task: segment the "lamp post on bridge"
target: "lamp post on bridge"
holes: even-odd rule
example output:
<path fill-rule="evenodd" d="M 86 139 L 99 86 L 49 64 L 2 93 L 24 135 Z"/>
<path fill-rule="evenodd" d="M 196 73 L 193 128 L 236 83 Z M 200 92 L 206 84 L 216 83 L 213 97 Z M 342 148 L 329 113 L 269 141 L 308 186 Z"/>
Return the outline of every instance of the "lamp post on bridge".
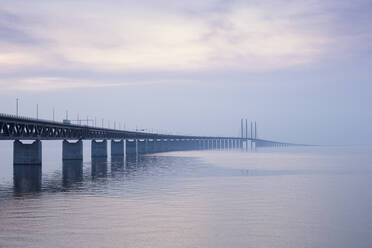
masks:
<path fill-rule="evenodd" d="M 19 112 L 18 111 L 19 102 L 19 98 L 16 98 L 16 116 L 18 117 Z"/>

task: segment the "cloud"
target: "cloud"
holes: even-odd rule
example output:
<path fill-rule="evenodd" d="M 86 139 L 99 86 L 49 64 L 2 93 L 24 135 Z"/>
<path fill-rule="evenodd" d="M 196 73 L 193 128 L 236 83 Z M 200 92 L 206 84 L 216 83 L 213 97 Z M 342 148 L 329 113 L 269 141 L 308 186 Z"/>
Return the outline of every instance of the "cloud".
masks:
<path fill-rule="evenodd" d="M 109 1 L 104 3 L 100 1 L 39 1 L 18 1 L 16 5 L 11 1 L 5 1 L 0 12 L 0 72 L 12 72 L 16 74 L 33 71 L 58 71 L 62 72 L 77 71 L 101 72 L 107 74 L 125 72 L 144 73 L 158 71 L 181 72 L 194 72 L 219 70 L 237 70 L 250 72 L 279 70 L 317 63 L 330 54 L 339 56 L 339 49 L 347 50 L 353 42 L 362 43 L 369 31 L 358 27 L 358 35 L 334 31 L 343 24 L 336 23 L 350 6 L 349 1 L 326 2 L 314 0 L 308 1 L 253 1 L 249 3 L 245 1 L 188 1 L 188 3 L 161 1 L 152 2 L 144 1 Z M 158 78 L 153 81 L 163 81 Z M 356 5 L 365 3 L 361 1 Z"/>
<path fill-rule="evenodd" d="M 190 15 L 186 12 L 179 11 L 173 13 L 166 10 L 156 10 L 130 5 L 126 8 L 117 10 L 114 5 L 110 8 L 97 3 L 87 6 L 70 2 L 59 4 L 55 2 L 49 6 L 45 3 L 19 14 L 27 18 L 34 19 L 40 16 L 39 22 L 22 23 L 21 31 L 30 36 L 47 42 L 39 44 L 45 49 L 46 61 L 40 61 L 54 64 L 58 67 L 64 63 L 95 70 L 109 71 L 126 70 L 197 70 L 221 68 L 239 68 L 251 70 L 263 70 L 280 68 L 313 61 L 323 51 L 323 45 L 329 42 L 328 38 L 319 34 L 315 36 L 304 33 L 285 15 L 278 16 L 274 11 L 264 6 L 253 6 L 242 4 L 233 5 L 228 12 L 214 11 L 208 11 L 200 15 Z M 29 51 L 36 57 L 40 54 L 40 50 L 30 47 Z M 87 11 L 80 11 L 83 7 Z"/>
<path fill-rule="evenodd" d="M 16 78 L 15 77 L 11 78 L 0 78 L 0 88 L 2 89 L 1 93 L 12 92 L 33 92 L 54 91 L 70 89 L 89 88 L 111 87 L 136 86 L 140 85 L 163 84 L 179 84 L 186 83 L 188 84 L 197 82 L 194 80 L 127 80 L 101 80 L 87 79 L 64 77 L 20 77 Z M 9 84 L 10 80 L 13 83 Z"/>

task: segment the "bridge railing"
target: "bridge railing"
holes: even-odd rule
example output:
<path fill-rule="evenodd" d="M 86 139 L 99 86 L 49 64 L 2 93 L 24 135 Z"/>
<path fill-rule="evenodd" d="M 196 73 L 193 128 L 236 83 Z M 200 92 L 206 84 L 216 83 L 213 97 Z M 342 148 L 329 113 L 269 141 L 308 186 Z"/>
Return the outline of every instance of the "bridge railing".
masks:
<path fill-rule="evenodd" d="M 130 132 L 135 133 L 145 133 L 158 134 L 155 132 L 145 132 L 137 130 L 129 130 L 109 128 L 99 127 L 95 125 L 89 125 L 89 123 L 86 124 L 76 123 L 67 124 L 62 121 L 51 120 L 47 119 L 37 118 L 25 116 L 10 114 L 4 113 L 0 113 L 0 117 L 16 119 L 21 121 L 23 120 L 37 122 L 42 122 L 50 124 L 52 123 L 60 125 L 67 125 L 73 127 L 73 126 L 86 127 L 101 129 L 116 131 Z M 84 121 L 86 120 L 82 120 L 80 121 Z"/>

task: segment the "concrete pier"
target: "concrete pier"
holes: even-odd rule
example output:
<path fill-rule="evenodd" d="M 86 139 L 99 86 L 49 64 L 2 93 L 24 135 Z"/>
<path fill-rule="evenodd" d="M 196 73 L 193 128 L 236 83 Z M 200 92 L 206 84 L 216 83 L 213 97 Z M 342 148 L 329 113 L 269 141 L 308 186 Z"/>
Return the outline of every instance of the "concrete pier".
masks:
<path fill-rule="evenodd" d="M 217 149 L 220 150 L 221 150 L 221 140 L 217 140 Z"/>
<path fill-rule="evenodd" d="M 176 147 L 175 143 L 176 144 L 175 140 L 171 139 L 167 139 L 166 146 L 166 148 L 168 152 L 175 151 L 176 151 Z"/>
<path fill-rule="evenodd" d="M 91 156 L 94 157 L 107 157 L 107 140 L 104 140 L 100 142 L 95 140 L 92 140 L 91 147 Z"/>
<path fill-rule="evenodd" d="M 139 154 L 146 154 L 146 140 L 137 140 L 138 155 Z"/>
<path fill-rule="evenodd" d="M 63 140 L 62 150 L 62 159 L 65 160 L 82 160 L 83 158 L 83 144 L 82 140 L 80 140 L 76 142 L 70 142 L 66 140 Z"/>
<path fill-rule="evenodd" d="M 126 155 L 130 154 L 133 155 L 137 154 L 137 140 L 127 140 L 129 139 L 125 140 L 126 144 Z"/>
<path fill-rule="evenodd" d="M 153 145 L 152 153 L 156 153 L 160 152 L 159 148 L 159 144 L 160 144 L 158 140 L 157 139 L 153 139 L 152 147 Z"/>
<path fill-rule="evenodd" d="M 163 140 L 163 148 L 164 152 L 168 152 L 172 150 L 172 146 L 171 148 L 172 144 L 171 142 L 168 138 L 167 140 Z"/>
<path fill-rule="evenodd" d="M 41 165 L 42 161 L 42 145 L 40 140 L 36 140 L 31 144 L 24 144 L 20 141 L 15 139 L 14 143 L 13 148 L 13 164 L 16 165 Z"/>
<path fill-rule="evenodd" d="M 218 141 L 217 140 L 213 140 L 213 149 L 216 150 L 217 150 L 217 143 Z"/>
<path fill-rule="evenodd" d="M 239 140 L 238 143 L 240 149 L 243 149 L 243 141 L 241 140 Z"/>
<path fill-rule="evenodd" d="M 198 140 L 194 139 L 196 140 L 193 140 L 193 150 L 200 150 L 199 144 Z"/>
<path fill-rule="evenodd" d="M 184 149 L 182 150 L 188 151 L 186 150 L 190 150 L 190 141 L 187 139 L 186 139 L 182 141 Z"/>
<path fill-rule="evenodd" d="M 112 140 L 111 141 L 111 156 L 124 156 L 124 140 L 118 140 L 120 141 Z"/>
<path fill-rule="evenodd" d="M 176 151 L 180 151 L 181 149 L 182 144 L 181 141 L 182 140 L 176 139 L 174 141 L 174 146 L 173 150 Z"/>
<path fill-rule="evenodd" d="M 213 140 L 208 140 L 208 150 L 214 149 L 213 148 Z"/>
<path fill-rule="evenodd" d="M 148 139 L 150 140 L 147 140 L 147 147 L 146 145 L 147 149 L 146 148 L 148 154 L 149 152 L 150 154 L 155 152 L 155 142 L 152 138 L 152 140 Z"/>

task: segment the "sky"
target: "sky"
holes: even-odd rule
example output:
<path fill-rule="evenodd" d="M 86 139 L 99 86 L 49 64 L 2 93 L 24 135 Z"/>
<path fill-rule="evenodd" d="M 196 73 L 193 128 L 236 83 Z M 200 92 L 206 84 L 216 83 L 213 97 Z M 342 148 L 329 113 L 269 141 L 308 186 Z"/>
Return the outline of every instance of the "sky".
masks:
<path fill-rule="evenodd" d="M 332 145 L 371 144 L 372 134 L 372 61 L 372 2 L 368 0 L 327 0 L 291 1 L 285 0 L 238 1 L 204 0 L 173 1 L 67 0 L 1 0 L 0 8 L 0 113 L 15 114 L 16 98 L 19 98 L 19 115 L 35 117 L 37 104 L 40 118 L 51 119 L 55 108 L 55 119 L 62 120 L 67 109 L 70 119 L 85 118 L 96 119 L 97 123 L 124 128 L 182 134 L 239 136 L 241 118 L 257 122 L 259 138 L 299 143 Z"/>

